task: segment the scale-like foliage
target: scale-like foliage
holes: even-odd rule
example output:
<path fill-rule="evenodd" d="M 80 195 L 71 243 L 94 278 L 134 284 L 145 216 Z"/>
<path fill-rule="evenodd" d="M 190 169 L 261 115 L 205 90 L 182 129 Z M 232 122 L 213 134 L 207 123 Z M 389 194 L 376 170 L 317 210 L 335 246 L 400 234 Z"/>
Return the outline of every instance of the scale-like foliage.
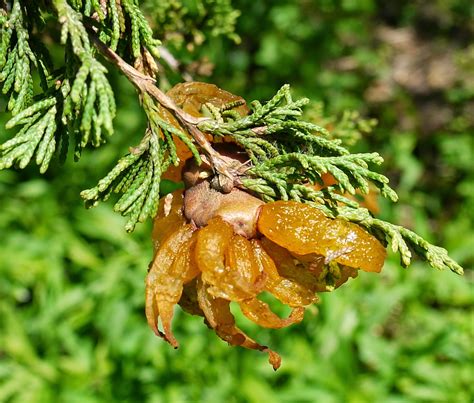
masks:
<path fill-rule="evenodd" d="M 44 88 L 46 78 L 49 74 L 50 63 L 47 56 L 41 47 L 37 44 L 35 39 L 31 37 L 31 22 L 28 17 L 33 18 L 32 16 L 28 16 L 26 8 L 22 7 L 19 1 L 15 1 L 9 14 L 4 10 L 0 10 L 1 19 L 0 20 L 0 84 L 2 87 L 2 93 L 9 96 L 8 109 L 15 115 L 33 103 L 33 86 L 32 67 L 36 67 L 41 78 L 41 83 Z"/>
<path fill-rule="evenodd" d="M 308 103 L 307 99 L 293 100 L 288 85 L 283 86 L 268 102 L 253 101 L 247 114 L 238 113 L 242 100 L 218 106 L 204 100 L 201 105 L 208 117 L 196 117 L 180 108 L 156 86 L 154 78 L 159 70 L 158 62 L 160 41 L 156 38 L 137 1 L 127 0 L 104 2 L 96 0 L 54 0 L 33 5 L 25 1 L 16 0 L 0 5 L 0 82 L 3 94 L 9 96 L 8 108 L 13 116 L 6 125 L 7 129 L 18 128 L 17 134 L 0 146 L 0 170 L 15 165 L 22 169 L 33 159 L 44 173 L 56 152 L 66 156 L 70 138 L 74 139 L 76 158 L 88 146 L 99 147 L 113 131 L 113 121 L 116 111 L 113 89 L 107 77 L 107 70 L 99 56 L 103 56 L 135 85 L 148 120 L 147 128 L 140 144 L 129 151 L 95 187 L 81 192 L 88 206 L 92 206 L 116 192 L 121 195 L 113 208 L 129 218 L 126 229 L 131 232 L 137 223 L 155 215 L 159 201 L 161 178 L 170 165 L 179 166 L 182 162 L 174 140 L 179 138 L 199 165 L 203 156 L 216 173 L 232 179 L 239 187 L 252 191 L 265 201 L 290 200 L 312 204 L 331 217 L 341 217 L 365 227 L 385 245 L 390 241 L 393 251 L 399 251 L 403 265 L 409 265 L 412 251 L 437 268 L 448 268 L 460 274 L 463 270 L 447 256 L 446 251 L 430 244 L 411 231 L 375 218 L 352 197 L 356 193 L 367 194 L 372 186 L 378 188 L 383 197 L 396 201 L 398 197 L 385 176 L 372 170 L 372 165 L 380 165 L 384 160 L 376 153 L 353 154 L 345 147 L 356 140 L 360 132 L 370 131 L 373 122 L 365 121 L 353 115 L 346 115 L 338 122 L 330 121 L 334 130 L 330 131 L 303 118 L 303 107 Z M 170 10 L 177 11 L 173 21 L 186 20 L 185 15 L 208 16 L 207 20 L 196 25 L 194 33 L 199 36 L 200 29 L 211 29 L 213 34 L 232 35 L 236 14 L 227 0 L 212 2 L 196 1 L 196 10 L 187 9 L 181 2 L 160 2 L 154 12 L 162 17 Z M 38 44 L 44 16 L 55 21 L 61 32 L 59 44 L 64 50 L 64 65 L 55 70 L 49 61 L 48 52 Z M 250 160 L 238 172 L 230 170 L 221 156 L 213 147 L 213 139 L 229 139 L 245 150 Z M 34 70 L 39 73 L 41 90 L 35 95 Z M 325 185 L 324 179 L 329 174 L 335 181 L 329 186 Z"/>
<path fill-rule="evenodd" d="M 91 189 L 82 191 L 81 195 L 87 202 L 89 206 L 97 205 L 98 200 L 107 200 L 112 192 L 123 194 L 115 204 L 114 210 L 124 215 L 129 215 L 129 220 L 125 227 L 127 231 L 133 231 L 137 222 L 143 222 L 150 216 L 155 216 L 159 198 L 160 180 L 163 167 L 167 164 L 162 141 L 153 130 L 149 128 L 140 144 L 136 147 L 131 148 L 129 153 L 121 159 L 108 175 L 100 180 L 97 186 Z"/>
<path fill-rule="evenodd" d="M 53 97 L 49 97 L 25 109 L 7 122 L 6 127 L 11 128 L 15 126 L 23 126 L 14 138 L 0 145 L 0 169 L 9 168 L 17 161 L 20 168 L 24 168 L 29 162 L 36 151 L 36 163 L 40 168 L 40 172 L 44 173 L 48 167 L 56 147 L 56 141 L 55 134 L 57 127 L 57 100 Z"/>

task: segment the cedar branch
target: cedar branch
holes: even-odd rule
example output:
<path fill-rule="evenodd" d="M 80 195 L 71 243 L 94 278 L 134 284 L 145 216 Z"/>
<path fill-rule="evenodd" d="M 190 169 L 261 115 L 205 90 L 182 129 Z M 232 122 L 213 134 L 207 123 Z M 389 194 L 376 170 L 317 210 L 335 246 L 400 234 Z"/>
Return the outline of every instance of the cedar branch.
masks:
<path fill-rule="evenodd" d="M 143 74 L 129 64 L 110 48 L 106 45 L 89 29 L 89 35 L 92 41 L 101 54 L 108 60 L 115 65 L 140 92 L 149 94 L 165 108 L 170 111 L 187 130 L 192 137 L 205 153 L 208 157 L 214 169 L 223 175 L 233 180 L 235 179 L 235 175 L 229 169 L 227 161 L 221 158 L 221 155 L 214 149 L 206 138 L 203 132 L 196 126 L 200 123 L 211 118 L 201 118 L 195 117 L 187 113 L 177 106 L 174 101 L 156 86 L 156 80 L 149 76 Z"/>

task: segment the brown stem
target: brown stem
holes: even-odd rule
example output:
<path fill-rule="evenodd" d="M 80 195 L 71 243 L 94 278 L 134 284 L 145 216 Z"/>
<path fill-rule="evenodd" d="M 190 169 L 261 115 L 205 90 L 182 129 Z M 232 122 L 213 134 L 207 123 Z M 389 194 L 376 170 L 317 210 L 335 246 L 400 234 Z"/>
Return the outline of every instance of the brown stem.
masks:
<path fill-rule="evenodd" d="M 90 33 L 90 36 L 95 45 L 102 54 L 111 62 L 118 67 L 121 72 L 142 92 L 145 92 L 149 94 L 154 98 L 163 106 L 174 113 L 173 114 L 182 119 L 187 125 L 190 124 L 195 125 L 208 118 L 197 118 L 188 114 L 178 107 L 177 107 L 175 103 L 155 85 L 156 80 L 149 76 L 143 74 L 123 60 L 120 56 L 97 38 L 96 34 Z"/>
<path fill-rule="evenodd" d="M 89 30 L 90 37 L 94 44 L 101 54 L 117 67 L 142 93 L 147 93 L 159 102 L 162 106 L 170 111 L 188 131 L 196 142 L 209 157 L 210 161 L 215 169 L 229 178 L 233 178 L 233 175 L 228 171 L 226 162 L 221 157 L 219 153 L 214 150 L 204 134 L 197 126 L 201 122 L 210 118 L 197 118 L 187 113 L 177 106 L 170 97 L 169 97 L 155 85 L 155 80 L 151 77 L 143 74 L 123 60 L 119 55 L 103 43 L 94 33 Z"/>

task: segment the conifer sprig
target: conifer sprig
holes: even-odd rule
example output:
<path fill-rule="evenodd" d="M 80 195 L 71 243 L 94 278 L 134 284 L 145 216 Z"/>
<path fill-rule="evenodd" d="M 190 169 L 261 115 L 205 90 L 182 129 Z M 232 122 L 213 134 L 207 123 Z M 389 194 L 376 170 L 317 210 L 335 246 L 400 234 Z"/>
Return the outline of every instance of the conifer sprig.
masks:
<path fill-rule="evenodd" d="M 106 141 L 102 134 L 113 135 L 113 119 L 116 113 L 116 107 L 113 90 L 106 76 L 107 70 L 96 58 L 95 49 L 91 46 L 88 33 L 82 22 L 82 15 L 76 11 L 64 0 L 55 0 L 55 5 L 57 9 L 59 20 L 62 24 L 61 41 L 66 47 L 66 54 L 68 65 L 62 78 L 62 93 L 63 99 L 62 122 L 68 129 L 69 135 L 73 135 L 76 140 L 76 159 L 80 156 L 82 150 L 90 144 L 96 148 Z"/>
<path fill-rule="evenodd" d="M 106 76 L 107 70 L 97 59 L 86 30 L 82 22 L 83 16 L 64 0 L 55 0 L 54 4 L 61 27 L 61 43 L 65 45 L 65 68 L 52 73 L 52 68 L 44 49 L 30 44 L 38 41 L 29 37 L 32 30 L 31 26 L 36 20 L 24 21 L 29 12 L 33 12 L 32 7 L 27 8 L 18 1 L 13 2 L 10 14 L 3 10 L 2 33 L 0 51 L 0 82 L 3 82 L 3 93 L 10 94 L 9 108 L 15 117 L 7 123 L 6 128 L 22 127 L 15 137 L 0 146 L 0 167 L 9 167 L 16 162 L 20 168 L 24 168 L 36 152 L 36 162 L 40 167 L 40 172 L 45 172 L 58 146 L 62 144 L 62 155 L 66 155 L 70 136 L 76 139 L 76 157 L 79 157 L 82 150 L 89 145 L 97 147 L 105 141 L 104 134 L 112 135 L 113 131 L 112 121 L 116 113 L 116 109 L 113 91 Z M 36 67 L 40 74 L 43 93 L 33 98 L 33 84 L 32 65 Z"/>
<path fill-rule="evenodd" d="M 203 154 L 216 173 L 231 179 L 236 186 L 250 190 L 266 201 L 288 199 L 312 204 L 331 217 L 338 217 L 363 225 L 384 244 L 391 243 L 392 250 L 399 253 L 403 265 L 409 265 L 413 252 L 438 269 L 447 268 L 461 275 L 463 269 L 449 257 L 444 249 L 434 246 L 410 230 L 376 219 L 349 196 L 358 191 L 363 194 L 368 193 L 370 184 L 377 186 L 383 196 L 395 202 L 398 195 L 389 187 L 387 178 L 371 169 L 371 165 L 379 165 L 384 160 L 376 153 L 353 154 L 345 147 L 357 138 L 357 132 L 370 131 L 370 125 L 354 116 L 345 116 L 332 132 L 303 118 L 302 107 L 308 103 L 307 99 L 293 100 L 288 85 L 283 86 L 267 103 L 253 101 L 250 113 L 242 118 L 234 109 L 240 102 L 218 107 L 207 105 L 211 118 L 191 116 L 181 109 L 155 85 L 159 43 L 135 0 L 105 1 L 93 0 L 56 0 L 36 3 L 14 0 L 6 6 L 0 5 L 0 83 L 3 94 L 9 96 L 8 108 L 13 115 L 5 127 L 19 129 L 15 136 L 0 146 L 0 170 L 16 164 L 23 169 L 33 158 L 44 173 L 58 149 L 65 155 L 71 137 L 76 138 L 76 157 L 88 145 L 99 146 L 113 131 L 113 119 L 116 113 L 113 90 L 107 78 L 107 70 L 99 59 L 100 53 L 136 87 L 148 120 L 147 129 L 140 144 L 129 151 L 96 186 L 81 193 L 88 206 L 96 205 L 101 200 L 107 200 L 112 193 L 121 194 L 113 209 L 128 217 L 126 231 L 132 231 L 137 223 L 155 215 L 159 200 L 161 177 L 170 165 L 180 163 L 174 140 L 178 138 L 185 143 L 199 164 Z M 65 60 L 64 67 L 56 70 L 50 65 L 48 54 L 35 37 L 41 30 L 42 14 L 56 19 L 61 29 L 61 43 L 64 47 Z M 207 136 L 230 138 L 247 152 L 249 159 L 244 169 L 235 170 L 213 147 Z M 35 68 L 40 77 L 41 91 L 35 96 L 33 74 Z M 229 9 L 229 0 L 219 0 L 214 6 L 216 11 Z M 336 183 L 331 186 L 322 186 L 324 174 L 331 174 Z"/>
<path fill-rule="evenodd" d="M 114 206 L 114 210 L 129 218 L 125 227 L 128 232 L 132 232 L 138 222 L 143 222 L 150 217 L 154 217 L 159 201 L 161 176 L 166 171 L 170 164 L 178 165 L 180 161 L 177 156 L 173 135 L 185 142 L 200 163 L 199 151 L 184 131 L 166 121 L 160 106 L 147 94 L 143 94 L 143 105 L 148 118 L 148 128 L 140 144 L 136 147 L 132 147 L 127 155 L 120 159 L 114 168 L 93 188 L 81 192 L 81 196 L 86 202 L 86 207 L 93 207 L 100 201 L 106 201 L 112 193 L 122 193 L 121 197 Z"/>
<path fill-rule="evenodd" d="M 132 62 L 135 67 L 142 69 L 148 74 L 154 75 L 157 72 L 158 68 L 154 58 L 159 58 L 159 47 L 162 43 L 155 38 L 151 29 L 136 0 L 128 0 L 101 2 L 97 0 L 87 0 L 85 1 L 77 0 L 70 3 L 72 8 L 82 17 L 84 26 L 93 31 L 101 41 L 108 46 L 114 51 L 120 51 L 125 60 Z"/>
<path fill-rule="evenodd" d="M 293 101 L 288 86 L 283 86 L 271 100 L 264 104 L 257 102 L 252 103 L 252 114 L 242 118 L 235 115 L 216 114 L 214 109 L 215 120 L 201 122 L 198 126 L 201 130 L 209 132 L 216 136 L 229 136 L 246 150 L 251 158 L 251 165 L 239 179 L 239 183 L 244 187 L 260 195 L 266 201 L 282 199 L 310 203 L 323 211 L 330 217 L 340 217 L 364 226 L 376 236 L 383 244 L 391 243 L 392 250 L 400 254 L 402 264 L 406 266 L 410 264 L 413 252 L 436 269 L 448 269 L 458 274 L 462 274 L 462 268 L 450 258 L 445 249 L 434 246 L 412 231 L 402 227 L 372 217 L 367 209 L 361 207 L 359 203 L 344 196 L 344 192 L 353 195 L 358 190 L 363 194 L 369 193 L 369 183 L 373 183 L 379 188 L 382 195 L 396 202 L 398 198 L 396 193 L 389 185 L 386 177 L 369 169 L 369 164 L 379 165 L 384 161 L 378 153 L 351 154 L 342 144 L 340 139 L 332 137 L 327 130 L 311 123 L 297 120 L 302 114 L 301 108 L 308 100 Z M 322 176 L 327 173 L 332 174 L 337 184 L 317 190 L 312 185 L 323 184 Z"/>
<path fill-rule="evenodd" d="M 161 43 L 160 41 L 153 38 L 153 32 L 140 9 L 137 2 L 133 0 L 122 0 L 121 3 L 123 9 L 123 13 L 127 15 L 129 20 L 131 35 L 131 45 L 132 53 L 135 58 L 139 58 L 142 53 L 142 48 L 146 49 L 155 57 L 159 58 L 159 50 L 158 48 Z"/>
<path fill-rule="evenodd" d="M 103 134 L 113 135 L 113 126 L 112 122 L 116 112 L 116 108 L 113 91 L 106 77 L 106 71 L 105 67 L 92 57 L 83 57 L 82 64 L 78 70 L 71 87 L 70 92 L 65 94 L 62 118 L 64 124 L 68 126 L 76 134 L 77 140 L 77 151 L 78 153 L 89 144 L 97 147 L 106 141 Z M 69 78 L 68 81 L 67 86 L 69 86 Z"/>
<path fill-rule="evenodd" d="M 322 127 L 299 119 L 302 115 L 301 107 L 307 103 L 307 99 L 292 101 L 289 85 L 284 85 L 273 98 L 263 105 L 255 100 L 252 104 L 252 114 L 235 120 L 233 116 L 224 121 L 225 116 L 218 116 L 215 120 L 202 122 L 197 126 L 202 130 L 211 133 L 215 136 L 230 136 L 247 151 L 252 161 L 252 166 L 246 171 L 246 182 L 255 192 L 255 186 L 265 186 L 265 196 L 286 200 L 296 198 L 300 201 L 305 199 L 304 193 L 294 189 L 294 185 L 303 184 L 323 184 L 322 176 L 327 173 L 331 174 L 338 183 L 334 190 L 355 194 L 356 188 L 363 194 L 368 194 L 370 181 L 381 190 L 382 195 L 394 201 L 398 199 L 397 195 L 388 185 L 388 178 L 369 169 L 369 164 L 379 165 L 384 161 L 378 153 L 352 154 L 343 146 L 340 139 L 331 138 L 328 131 Z M 255 182 L 256 177 L 261 180 Z M 220 118 L 223 122 L 219 123 Z"/>
<path fill-rule="evenodd" d="M 46 171 L 56 148 L 57 110 L 57 101 L 55 97 L 49 97 L 34 104 L 21 112 L 7 122 L 6 128 L 11 128 L 15 126 L 23 126 L 15 137 L 0 145 L 0 169 L 10 168 L 17 161 L 19 168 L 25 168 L 36 152 L 36 163 L 40 168 L 41 173 L 47 172 Z"/>
<path fill-rule="evenodd" d="M 119 200 L 115 203 L 114 210 L 130 218 L 125 226 L 126 231 L 132 232 L 138 222 L 143 222 L 149 217 L 155 215 L 158 204 L 161 174 L 168 167 L 170 160 L 166 153 L 168 147 L 152 128 L 149 126 L 139 146 L 131 147 L 129 153 L 123 157 L 105 177 L 101 179 L 96 187 L 81 192 L 81 196 L 86 202 L 87 207 L 96 206 L 99 200 L 106 201 L 113 192 L 122 194 Z"/>
<path fill-rule="evenodd" d="M 9 100 L 7 108 L 15 115 L 33 103 L 33 88 L 32 65 L 37 68 L 42 79 L 42 86 L 45 82 L 45 77 L 49 76 L 48 67 L 48 57 L 43 57 L 44 53 L 37 47 L 33 51 L 30 37 L 29 22 L 26 18 L 26 11 L 21 5 L 19 0 L 13 2 L 10 14 L 2 10 L 2 17 L 0 20 L 0 84 L 2 87 L 2 93 L 9 96 Z"/>
<path fill-rule="evenodd" d="M 399 253 L 402 266 L 406 267 L 410 265 L 413 256 L 412 251 L 422 259 L 428 262 L 433 268 L 440 269 L 448 269 L 458 274 L 463 275 L 463 268 L 448 256 L 448 252 L 443 248 L 433 245 L 414 232 L 406 228 L 373 217 L 367 209 L 360 207 L 356 209 L 345 206 L 338 208 L 338 216 L 366 227 L 369 231 L 373 231 L 375 235 L 379 237 L 383 234 L 382 241 L 389 241 L 391 245 L 391 250 L 395 253 Z"/>

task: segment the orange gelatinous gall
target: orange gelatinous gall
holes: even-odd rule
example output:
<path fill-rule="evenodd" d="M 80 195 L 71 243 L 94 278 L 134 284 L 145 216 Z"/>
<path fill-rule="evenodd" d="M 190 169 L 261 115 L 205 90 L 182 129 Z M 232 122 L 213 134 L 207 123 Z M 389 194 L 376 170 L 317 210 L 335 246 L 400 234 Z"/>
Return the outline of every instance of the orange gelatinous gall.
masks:
<path fill-rule="evenodd" d="M 233 272 L 238 280 L 238 284 L 251 295 L 255 295 L 263 289 L 263 275 L 253 255 L 252 245 L 245 237 L 234 234 L 226 252 L 226 267 Z"/>
<path fill-rule="evenodd" d="M 192 225 L 188 224 L 181 227 L 164 241 L 156 253 L 146 278 L 146 308 L 145 310 L 148 323 L 154 332 L 158 335 L 164 338 L 175 347 L 177 347 L 177 343 L 170 330 L 170 326 L 173 310 L 173 306 L 179 301 L 182 290 L 184 275 L 172 276 L 173 271 L 179 270 L 180 266 L 174 266 L 176 259 L 180 260 L 178 264 L 184 263 L 181 259 L 181 254 L 176 254 L 184 245 L 188 247 L 193 234 L 194 229 Z M 158 317 L 161 316 L 163 325 L 165 331 L 165 335 L 158 331 Z"/>
<path fill-rule="evenodd" d="M 162 198 L 159 204 L 158 210 L 153 222 L 152 239 L 155 253 L 163 241 L 186 223 L 182 210 L 183 200 L 183 191 L 179 190 Z"/>
<path fill-rule="evenodd" d="M 317 275 L 321 273 L 324 267 L 324 263 L 325 259 L 324 256 L 314 253 L 302 255 L 292 252 L 291 255 L 294 258 L 308 271 L 312 274 Z M 269 239 L 268 242 L 272 242 Z"/>
<path fill-rule="evenodd" d="M 191 237 L 180 247 L 171 266 L 167 266 L 168 272 L 162 271 L 154 284 L 156 303 L 159 315 L 161 319 L 166 340 L 176 348 L 178 344 L 171 330 L 171 324 L 175 306 L 180 300 L 183 290 L 184 284 L 188 283 L 199 275 L 199 270 L 193 256 L 194 248 L 196 241 L 196 232 L 194 232 Z"/>
<path fill-rule="evenodd" d="M 192 315 L 200 316 L 204 317 L 204 314 L 201 309 L 198 302 L 197 297 L 197 291 L 196 287 L 197 281 L 197 277 L 190 282 L 184 285 L 182 294 L 179 302 L 179 306 L 186 312 Z"/>
<path fill-rule="evenodd" d="M 239 305 L 243 314 L 249 319 L 261 326 L 267 328 L 272 328 L 276 329 L 286 327 L 292 325 L 292 324 L 301 322 L 304 316 L 304 307 L 294 307 L 289 317 L 284 320 L 272 312 L 268 304 L 256 298 L 246 300 L 240 301 Z"/>
<path fill-rule="evenodd" d="M 318 279 L 318 277 L 308 270 L 305 270 L 304 266 L 285 249 L 266 238 L 262 238 L 261 243 L 265 250 L 274 262 L 280 275 L 298 285 L 314 295 L 316 291 L 320 289 L 320 285 Z"/>
<path fill-rule="evenodd" d="M 188 82 L 177 84 L 166 93 L 179 108 L 183 109 L 187 113 L 195 117 L 202 117 L 202 107 L 205 103 L 209 103 L 219 108 L 227 104 L 235 102 L 243 102 L 243 105 L 239 106 L 235 109 L 240 115 L 244 116 L 248 114 L 249 110 L 243 98 L 221 89 L 215 85 L 201 82 Z M 173 134 L 173 140 L 176 146 L 177 155 L 182 163 L 178 166 L 170 166 L 163 176 L 163 178 L 179 182 L 181 179 L 181 171 L 184 161 L 192 157 L 192 153 L 182 140 Z M 186 133 L 174 116 L 163 107 L 160 112 L 161 116 L 170 124 Z M 212 137 L 206 134 L 207 140 L 212 141 Z"/>
<path fill-rule="evenodd" d="M 318 285 L 316 291 L 321 292 L 332 291 L 347 282 L 349 278 L 356 278 L 358 274 L 358 270 L 354 268 L 338 264 L 334 262 L 337 270 L 332 270 L 329 276 L 328 273 L 329 266 L 324 264 L 314 264 L 314 259 L 315 255 L 318 263 L 322 261 L 317 257 L 325 259 L 320 255 L 316 255 L 312 254 L 308 255 L 300 255 L 293 253 L 292 254 L 316 279 L 317 277 Z M 327 281 L 329 277 L 331 281 Z"/>
<path fill-rule="evenodd" d="M 380 272 L 386 256 L 385 248 L 376 238 L 357 225 L 340 219 L 330 219 L 317 209 L 309 205 L 291 201 L 279 201 L 264 205 L 261 209 L 258 225 L 259 231 L 272 241 L 292 252 L 302 255 L 316 253 L 325 256 L 325 262 L 327 263 L 333 260 L 347 266 L 371 272 Z"/>
<path fill-rule="evenodd" d="M 208 292 L 214 296 L 226 299 L 232 301 L 239 301 L 253 296 L 253 294 L 247 290 L 246 284 L 239 273 L 230 269 L 226 264 L 226 252 L 233 236 L 233 229 L 229 224 L 223 221 L 219 216 L 210 220 L 207 226 L 200 229 L 198 233 L 195 255 L 198 266 L 202 274 L 202 280 L 210 286 Z"/>
<path fill-rule="evenodd" d="M 315 295 L 314 291 L 295 281 L 280 275 L 273 259 L 262 246 L 261 242 L 257 240 L 252 240 L 253 252 L 257 262 L 267 276 L 265 280 L 264 289 L 269 292 L 284 304 L 293 307 L 303 307 L 311 304 L 317 301 L 318 297 Z"/>
<path fill-rule="evenodd" d="M 240 346 L 249 349 L 257 350 L 265 352 L 269 354 L 269 361 L 275 370 L 279 368 L 281 364 L 281 357 L 275 352 L 266 347 L 257 343 L 240 330 L 235 324 L 235 320 L 230 310 L 230 302 L 224 299 L 215 297 L 209 293 L 207 285 L 198 278 L 197 285 L 197 298 L 200 306 L 209 324 L 220 338 L 232 345 Z"/>
<path fill-rule="evenodd" d="M 221 198 L 220 206 L 217 209 L 215 214 L 233 226 L 234 232 L 247 238 L 252 238 L 256 236 L 257 232 L 257 221 L 260 207 L 265 203 L 257 198 L 245 192 L 238 189 L 233 189 L 232 191 Z"/>
<path fill-rule="evenodd" d="M 183 280 L 183 284 L 187 284 L 197 277 L 200 273 L 199 267 L 198 267 L 195 255 L 195 250 L 197 241 L 197 237 L 198 233 L 194 232 L 192 236 L 182 254 L 182 259 L 180 263 L 176 263 L 176 269 L 173 273 L 173 275 L 182 276 Z"/>
<path fill-rule="evenodd" d="M 242 102 L 244 104 L 234 109 L 243 116 L 248 114 L 249 110 L 245 103 L 245 100 L 241 97 L 224 90 L 212 84 L 201 82 L 187 82 L 175 85 L 172 89 L 167 92 L 167 95 L 172 98 L 176 105 L 192 116 L 198 117 L 202 116 L 202 105 L 209 103 L 219 108 L 227 104 L 237 102 Z"/>
<path fill-rule="evenodd" d="M 346 282 L 350 278 L 356 278 L 358 274 L 357 270 L 351 267 L 340 265 L 340 275 L 339 277 L 335 279 L 335 282 L 334 287 L 337 288 L 339 287 Z"/>

